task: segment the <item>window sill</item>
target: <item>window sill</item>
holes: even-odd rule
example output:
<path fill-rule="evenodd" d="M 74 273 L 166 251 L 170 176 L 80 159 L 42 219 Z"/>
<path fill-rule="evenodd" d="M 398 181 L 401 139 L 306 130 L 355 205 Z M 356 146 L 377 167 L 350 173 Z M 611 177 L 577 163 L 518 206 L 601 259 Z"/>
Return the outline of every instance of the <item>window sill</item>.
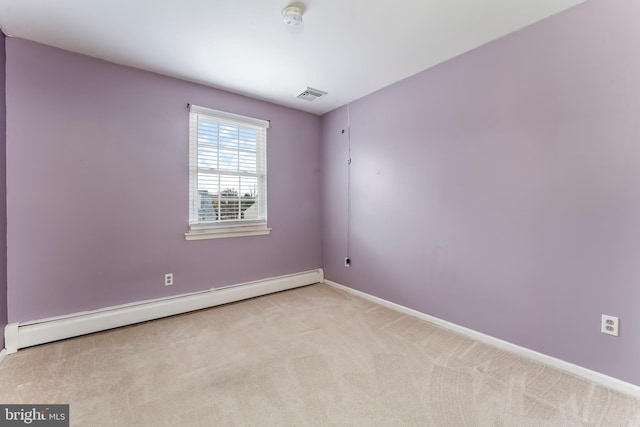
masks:
<path fill-rule="evenodd" d="M 198 240 L 211 239 L 235 237 L 240 237 L 262 235 L 267 235 L 271 233 L 271 228 L 269 228 L 265 225 L 254 225 L 248 226 L 243 226 L 218 227 L 200 228 L 192 228 L 189 232 L 185 233 L 186 240 Z"/>

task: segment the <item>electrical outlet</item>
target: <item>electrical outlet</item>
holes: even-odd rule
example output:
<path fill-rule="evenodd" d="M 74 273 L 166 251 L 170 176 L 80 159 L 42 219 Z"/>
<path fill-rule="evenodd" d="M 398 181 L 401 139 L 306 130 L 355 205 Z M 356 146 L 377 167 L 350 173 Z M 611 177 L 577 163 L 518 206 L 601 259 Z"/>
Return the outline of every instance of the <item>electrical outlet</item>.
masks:
<path fill-rule="evenodd" d="M 351 261 L 349 257 L 345 257 L 344 262 L 344 266 L 346 267 L 350 267 L 351 263 Z"/>
<path fill-rule="evenodd" d="M 169 286 L 173 285 L 173 273 L 168 273 L 164 275 L 164 282 L 165 286 Z"/>
<path fill-rule="evenodd" d="M 619 318 L 617 317 L 606 315 L 603 314 L 601 324 L 601 332 L 607 334 L 615 336 L 619 336 Z"/>

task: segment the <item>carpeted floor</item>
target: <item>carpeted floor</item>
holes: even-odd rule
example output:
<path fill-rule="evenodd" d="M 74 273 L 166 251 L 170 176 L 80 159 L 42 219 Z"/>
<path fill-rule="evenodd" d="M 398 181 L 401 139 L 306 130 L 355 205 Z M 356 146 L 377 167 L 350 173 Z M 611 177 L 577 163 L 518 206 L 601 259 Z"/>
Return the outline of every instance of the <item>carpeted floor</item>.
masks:
<path fill-rule="evenodd" d="M 640 426 L 640 400 L 594 385 L 585 380 L 488 346 L 409 316 L 400 314 L 326 285 L 320 284 L 192 313 L 26 349 L 7 357 L 0 367 L 0 403 L 70 403 L 72 426 L 401 426 L 406 425 L 448 427 L 479 426 Z"/>

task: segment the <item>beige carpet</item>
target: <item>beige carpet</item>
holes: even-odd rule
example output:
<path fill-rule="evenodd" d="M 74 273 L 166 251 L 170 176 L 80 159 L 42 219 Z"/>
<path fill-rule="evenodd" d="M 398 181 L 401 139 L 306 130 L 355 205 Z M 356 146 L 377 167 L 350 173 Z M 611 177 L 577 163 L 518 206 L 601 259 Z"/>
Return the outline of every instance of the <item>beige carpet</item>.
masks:
<path fill-rule="evenodd" d="M 23 350 L 7 357 L 0 367 L 0 403 L 70 403 L 72 426 L 303 426 L 307 425 L 372 426 L 608 426 L 640 426 L 640 401 L 523 358 L 511 354 L 382 307 L 325 285 L 315 285 L 238 303 Z"/>

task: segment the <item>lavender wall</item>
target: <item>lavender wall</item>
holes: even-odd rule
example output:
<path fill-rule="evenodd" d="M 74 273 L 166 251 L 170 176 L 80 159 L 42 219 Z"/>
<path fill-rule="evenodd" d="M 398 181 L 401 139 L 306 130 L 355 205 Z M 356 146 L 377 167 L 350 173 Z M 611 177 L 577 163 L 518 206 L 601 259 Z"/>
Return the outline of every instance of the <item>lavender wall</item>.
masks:
<path fill-rule="evenodd" d="M 7 323 L 7 281 L 6 222 L 6 114 L 5 91 L 5 66 L 6 62 L 5 45 L 5 35 L 0 31 L 0 349 L 4 348 L 4 328 Z"/>
<path fill-rule="evenodd" d="M 319 117 L 291 109 L 143 71 L 128 68 L 19 39 L 7 39 L 7 122 L 8 316 L 10 322 L 24 321 L 152 298 L 167 296 L 313 269 L 321 266 L 320 230 Z M 185 241 L 188 213 L 188 103 L 271 120 L 268 136 L 268 207 L 272 235 L 200 241 Z M 163 273 L 174 272 L 175 286 L 163 287 Z"/>
<path fill-rule="evenodd" d="M 438 317 L 541 352 L 640 385 L 640 181 L 640 45 L 640 2 L 593 0 L 402 81 L 351 104 L 352 166 L 352 268 L 342 267 L 346 244 L 346 137 L 339 132 L 346 126 L 346 108 L 340 108 L 322 117 L 323 210 L 323 264 L 327 278 Z M 622 318 L 619 338 L 600 334 L 600 316 L 604 313 Z"/>

